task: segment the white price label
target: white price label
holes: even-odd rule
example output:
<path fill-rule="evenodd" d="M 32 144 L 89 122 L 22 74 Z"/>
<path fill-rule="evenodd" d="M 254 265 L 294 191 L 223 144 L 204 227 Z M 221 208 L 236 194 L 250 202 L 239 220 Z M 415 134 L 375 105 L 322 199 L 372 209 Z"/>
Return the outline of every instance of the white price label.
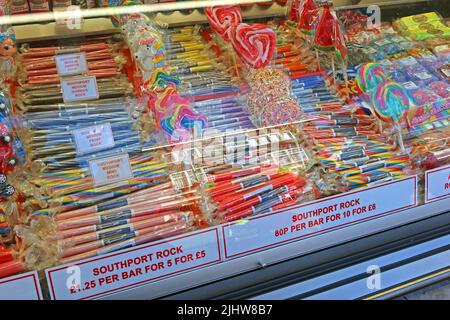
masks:
<path fill-rule="evenodd" d="M 432 75 L 430 73 L 426 72 L 418 72 L 420 73 L 416 73 L 415 76 L 421 80 L 426 80 L 432 77 Z"/>
<path fill-rule="evenodd" d="M 61 76 L 76 75 L 86 73 L 88 70 L 85 54 L 83 53 L 77 53 L 75 54 L 70 54 L 56 55 L 55 58 L 58 74 Z"/>
<path fill-rule="evenodd" d="M 411 81 L 407 81 L 409 82 L 406 82 L 402 84 L 404 88 L 406 88 L 408 90 L 414 90 L 418 89 L 417 85 L 413 82 Z"/>
<path fill-rule="evenodd" d="M 107 255 L 84 260 L 70 265 L 61 266 L 46 270 L 47 281 L 49 286 L 51 298 L 55 300 L 65 300 L 88 299 L 97 297 L 137 285 L 146 283 L 185 271 L 216 263 L 221 261 L 218 232 L 217 228 L 212 228 L 177 237 L 124 250 Z"/>
<path fill-rule="evenodd" d="M 128 154 L 120 154 L 120 155 L 90 160 L 89 163 L 90 171 L 96 185 L 102 185 L 116 182 L 133 178 L 133 175 Z"/>
<path fill-rule="evenodd" d="M 403 65 L 408 66 L 411 66 L 418 63 L 416 59 L 414 57 L 408 56 L 410 57 L 404 58 L 398 61 Z"/>
<path fill-rule="evenodd" d="M 115 143 L 110 123 L 103 124 L 77 129 L 72 132 L 75 142 L 78 154 L 85 154 L 114 147 Z"/>
<path fill-rule="evenodd" d="M 450 165 L 449 165 L 426 171 L 425 176 L 425 201 L 426 203 L 450 196 Z"/>
<path fill-rule="evenodd" d="M 222 226 L 224 239 L 225 258 L 230 258 L 263 249 L 290 241 L 310 236 L 358 222 L 388 214 L 400 210 L 416 206 L 417 202 L 416 185 L 417 178 L 415 176 L 385 184 L 322 199 L 277 212 L 251 217 L 246 221 L 236 221 Z"/>
<path fill-rule="evenodd" d="M 71 102 L 98 99 L 99 95 L 96 78 L 95 76 L 89 76 L 87 77 L 80 77 L 69 79 L 65 79 L 61 80 L 61 88 L 63 96 L 64 103 Z"/>
<path fill-rule="evenodd" d="M 37 272 L 33 270 L 33 272 L 24 273 L 9 277 L 0 279 L 0 300 L 42 300 L 43 298 Z"/>
<path fill-rule="evenodd" d="M 450 69 L 446 68 L 444 68 L 440 70 L 446 75 L 444 76 L 450 77 Z"/>
<path fill-rule="evenodd" d="M 375 43 L 377 46 L 381 46 L 391 44 L 391 42 L 387 39 L 383 39 L 381 40 L 375 41 Z"/>

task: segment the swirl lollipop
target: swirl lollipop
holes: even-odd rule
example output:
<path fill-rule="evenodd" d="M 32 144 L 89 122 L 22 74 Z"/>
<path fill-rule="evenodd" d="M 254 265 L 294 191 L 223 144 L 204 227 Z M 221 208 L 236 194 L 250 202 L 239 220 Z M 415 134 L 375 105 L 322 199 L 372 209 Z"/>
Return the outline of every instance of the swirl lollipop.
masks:
<path fill-rule="evenodd" d="M 176 86 L 180 84 L 180 80 L 177 77 L 169 75 L 165 69 L 163 68 L 156 68 L 152 73 L 150 79 L 144 83 L 144 87 L 149 91 L 154 91 L 152 92 L 163 90 L 166 88 L 170 87 L 176 89 Z"/>
<path fill-rule="evenodd" d="M 404 144 L 402 139 L 400 122 L 405 119 L 409 109 L 410 103 L 406 90 L 398 83 L 393 81 L 387 81 L 380 84 L 372 94 L 372 103 L 376 114 L 382 121 L 394 124 L 398 132 L 399 142 L 402 151 L 405 152 Z"/>
<path fill-rule="evenodd" d="M 201 136 L 202 130 L 206 126 L 207 120 L 205 116 L 193 110 L 189 104 L 188 100 L 179 96 L 176 90 L 172 87 L 169 86 L 165 88 L 156 91 L 153 98 L 149 100 L 149 107 L 155 117 L 158 128 L 164 131 L 169 137 L 169 141 L 171 142 L 188 141 L 193 135 L 196 139 Z M 160 84 L 156 76 L 153 80 Z M 163 72 L 159 72 L 159 77 L 163 76 Z"/>
<path fill-rule="evenodd" d="M 211 26 L 215 31 L 227 41 L 230 40 L 229 36 L 230 28 L 234 28 L 242 22 L 242 14 L 239 6 L 214 6 L 203 9 Z"/>
<path fill-rule="evenodd" d="M 231 28 L 230 37 L 232 45 L 236 53 L 241 59 L 244 62 L 251 67 L 256 68 L 261 68 L 267 66 L 271 60 L 275 52 L 276 46 L 276 38 L 274 30 L 268 26 L 263 24 L 250 24 L 241 23 L 235 28 Z"/>
<path fill-rule="evenodd" d="M 379 85 L 377 89 L 373 92 L 372 97 L 372 103 L 378 117 L 385 122 L 392 123 L 399 123 L 406 115 L 409 108 L 410 102 L 406 91 L 399 83 L 392 81 L 386 81 Z"/>
<path fill-rule="evenodd" d="M 357 83 L 362 92 L 366 93 L 367 92 L 378 87 L 378 85 L 387 80 L 387 76 L 382 68 L 379 64 L 375 63 L 368 63 L 359 67 L 357 71 L 356 80 Z"/>
<path fill-rule="evenodd" d="M 159 125 L 165 132 L 169 134 L 169 141 L 173 142 L 186 141 L 197 138 L 201 138 L 202 131 L 206 126 L 207 121 L 205 116 L 194 111 L 188 104 L 184 103 L 177 103 L 172 106 L 174 110 L 173 114 L 167 117 L 160 120 Z"/>

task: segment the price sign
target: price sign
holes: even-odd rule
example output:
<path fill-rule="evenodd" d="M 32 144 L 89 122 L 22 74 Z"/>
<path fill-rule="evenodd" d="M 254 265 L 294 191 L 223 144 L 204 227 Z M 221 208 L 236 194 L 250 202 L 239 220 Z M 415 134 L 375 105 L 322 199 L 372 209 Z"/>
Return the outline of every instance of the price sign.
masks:
<path fill-rule="evenodd" d="M 230 258 L 266 248 L 304 237 L 310 236 L 358 222 L 373 218 L 417 205 L 416 184 L 416 176 L 401 180 L 395 181 L 381 185 L 322 199 L 288 209 L 284 211 L 255 216 L 243 221 L 238 221 L 222 226 L 224 239 L 225 258 Z"/>
<path fill-rule="evenodd" d="M 89 76 L 87 77 L 80 77 L 69 79 L 65 79 L 61 80 L 61 87 L 64 103 L 89 100 L 98 99 L 99 95 L 96 78 L 95 76 Z"/>
<path fill-rule="evenodd" d="M 179 236 L 165 240 L 127 249 L 103 256 L 84 260 L 74 264 L 62 266 L 46 270 L 47 279 L 52 299 L 60 300 L 88 299 L 100 296 L 137 285 L 151 282 L 161 278 L 222 261 L 221 260 L 217 227 Z"/>
<path fill-rule="evenodd" d="M 97 159 L 90 160 L 89 163 L 90 171 L 96 185 L 101 185 L 108 184 L 116 182 L 133 178 L 133 173 L 132 171 L 128 154 L 123 154 L 114 156 Z"/>
<path fill-rule="evenodd" d="M 450 165 L 445 166 L 430 170 L 425 173 L 425 201 L 426 203 L 440 199 L 450 196 Z"/>
<path fill-rule="evenodd" d="M 110 123 L 107 123 L 98 125 L 82 128 L 75 130 L 72 133 L 74 137 L 78 154 L 85 154 L 114 147 L 115 143 Z"/>
<path fill-rule="evenodd" d="M 43 298 L 37 272 L 31 272 L 20 274 L 5 278 L 0 279 L 0 300 L 42 300 Z"/>
<path fill-rule="evenodd" d="M 55 58 L 58 74 L 62 76 L 74 75 L 86 73 L 88 70 L 85 54 L 83 53 L 75 53 L 73 54 L 68 54 L 56 55 Z"/>

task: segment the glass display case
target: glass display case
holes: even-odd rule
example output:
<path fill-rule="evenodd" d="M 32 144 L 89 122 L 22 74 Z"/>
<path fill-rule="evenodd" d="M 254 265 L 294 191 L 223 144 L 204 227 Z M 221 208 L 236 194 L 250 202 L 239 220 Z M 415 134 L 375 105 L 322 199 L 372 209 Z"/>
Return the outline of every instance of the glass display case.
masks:
<path fill-rule="evenodd" d="M 408 291 L 449 277 L 450 253 L 450 38 L 449 1 L 325 1 L 321 0 L 237 1 L 17 1 L 0 1 L 0 100 L 2 165 L 0 175 L 0 299 L 316 299 L 388 299 Z"/>

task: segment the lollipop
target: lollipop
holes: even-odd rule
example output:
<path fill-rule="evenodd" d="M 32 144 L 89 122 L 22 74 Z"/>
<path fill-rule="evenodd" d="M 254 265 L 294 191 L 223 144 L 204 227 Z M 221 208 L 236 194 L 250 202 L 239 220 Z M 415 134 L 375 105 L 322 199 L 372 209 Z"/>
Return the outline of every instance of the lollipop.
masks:
<path fill-rule="evenodd" d="M 315 48 L 322 50 L 329 51 L 334 49 L 333 33 L 332 33 L 334 26 L 334 18 L 328 6 L 326 4 L 322 10 L 320 14 L 320 18 L 317 27 L 315 31 L 313 43 Z"/>
<path fill-rule="evenodd" d="M 110 7 L 123 6 L 142 5 L 142 2 L 138 0 L 108 0 L 108 3 Z M 126 19 L 129 16 L 127 15 L 119 14 L 121 15 L 113 15 L 111 16 L 111 20 L 114 26 L 118 27 L 125 23 Z"/>
<path fill-rule="evenodd" d="M 315 19 L 317 18 L 318 14 L 318 10 L 314 0 L 305 0 L 302 6 L 301 4 L 298 10 L 299 17 L 298 15 L 299 27 L 300 31 L 305 34 L 310 35 L 312 30 L 312 26 Z"/>
<path fill-rule="evenodd" d="M 287 96 L 288 96 L 288 94 L 280 95 L 275 93 L 271 91 L 264 91 L 262 92 L 258 90 L 250 92 L 247 96 L 247 108 L 249 112 L 250 113 L 254 115 L 258 114 L 259 110 L 261 110 L 261 109 L 272 101 L 280 97 Z"/>
<path fill-rule="evenodd" d="M 292 0 L 290 9 L 289 10 L 288 20 L 298 22 L 299 15 L 299 11 L 300 3 L 299 5 L 300 0 Z"/>
<path fill-rule="evenodd" d="M 281 97 L 289 96 L 291 89 L 291 81 L 288 75 L 283 71 L 279 69 L 265 68 L 260 69 L 251 70 L 248 80 L 251 90 L 247 97 L 247 103 L 248 109 L 251 114 L 257 114 L 260 109 L 274 99 Z"/>
<path fill-rule="evenodd" d="M 248 65 L 254 68 L 259 68 L 267 66 L 273 57 L 276 45 L 276 39 L 274 30 L 263 24 L 252 24 L 252 25 L 241 23 L 235 28 L 231 28 L 231 43 L 236 53 L 241 59 L 244 62 Z"/>
<path fill-rule="evenodd" d="M 398 83 L 393 81 L 387 81 L 380 84 L 377 89 L 373 91 L 372 96 L 372 103 L 374 107 L 376 113 L 379 118 L 383 121 L 390 123 L 398 124 L 406 115 L 408 111 L 410 103 L 406 90 Z"/>
<path fill-rule="evenodd" d="M 268 68 L 260 68 L 262 69 L 251 70 L 249 77 L 249 85 L 251 86 L 252 90 L 261 88 L 261 86 L 264 90 L 271 89 L 277 90 L 282 90 L 281 94 L 285 95 L 289 94 L 291 83 L 291 81 L 287 73 L 280 69 Z"/>
<path fill-rule="evenodd" d="M 335 50 L 336 55 L 339 61 L 343 62 L 346 60 L 347 56 L 347 50 L 342 32 L 342 29 L 338 19 L 334 15 L 333 26 L 333 36 L 332 34 Z"/>
<path fill-rule="evenodd" d="M 171 142 L 188 141 L 192 136 L 192 131 L 194 134 L 194 138 L 200 137 L 203 128 L 206 127 L 207 120 L 205 116 L 193 110 L 189 104 L 188 100 L 179 96 L 175 88 L 171 86 L 160 88 L 156 87 L 161 84 L 162 77 L 166 81 L 173 84 L 172 79 L 166 78 L 164 72 L 160 70 L 153 73 L 153 83 L 156 84 L 153 96 L 149 101 L 149 106 L 156 120 L 157 126 L 169 136 L 169 141 Z"/>
<path fill-rule="evenodd" d="M 229 36 L 230 28 L 234 28 L 242 22 L 242 16 L 241 11 L 239 6 L 212 6 L 204 9 L 205 13 L 212 28 L 221 36 L 228 41 L 230 40 Z"/>
<path fill-rule="evenodd" d="M 359 67 L 357 71 L 356 80 L 358 85 L 363 92 L 367 92 L 378 87 L 379 84 L 387 80 L 387 77 L 383 69 L 379 64 L 375 63 L 368 63 Z"/>
<path fill-rule="evenodd" d="M 372 93 L 372 104 L 374 107 L 375 114 L 384 122 L 392 123 L 398 132 L 398 140 L 402 153 L 406 152 L 401 131 L 400 121 L 406 118 L 409 109 L 410 103 L 406 90 L 398 83 L 393 81 L 387 81 L 380 84 Z"/>
<path fill-rule="evenodd" d="M 177 140 L 187 141 L 186 137 L 193 135 L 194 139 L 201 137 L 202 130 L 206 127 L 207 123 L 207 118 L 203 115 L 193 110 L 189 105 L 185 104 L 180 104 L 182 105 L 177 105 L 176 110 L 173 116 L 174 122 L 174 127 L 178 136 Z"/>
<path fill-rule="evenodd" d="M 289 123 L 300 120 L 302 115 L 301 109 L 299 105 L 296 100 L 289 98 L 279 98 L 271 102 L 262 109 L 260 115 L 260 120 L 261 126 L 269 126 Z"/>
<path fill-rule="evenodd" d="M 147 90 L 152 91 L 156 91 L 163 90 L 166 88 L 170 87 L 175 89 L 178 84 L 179 86 L 180 82 L 180 81 L 177 77 L 169 75 L 165 69 L 163 68 L 156 68 L 152 73 L 150 79 L 144 83 L 144 88 Z"/>

